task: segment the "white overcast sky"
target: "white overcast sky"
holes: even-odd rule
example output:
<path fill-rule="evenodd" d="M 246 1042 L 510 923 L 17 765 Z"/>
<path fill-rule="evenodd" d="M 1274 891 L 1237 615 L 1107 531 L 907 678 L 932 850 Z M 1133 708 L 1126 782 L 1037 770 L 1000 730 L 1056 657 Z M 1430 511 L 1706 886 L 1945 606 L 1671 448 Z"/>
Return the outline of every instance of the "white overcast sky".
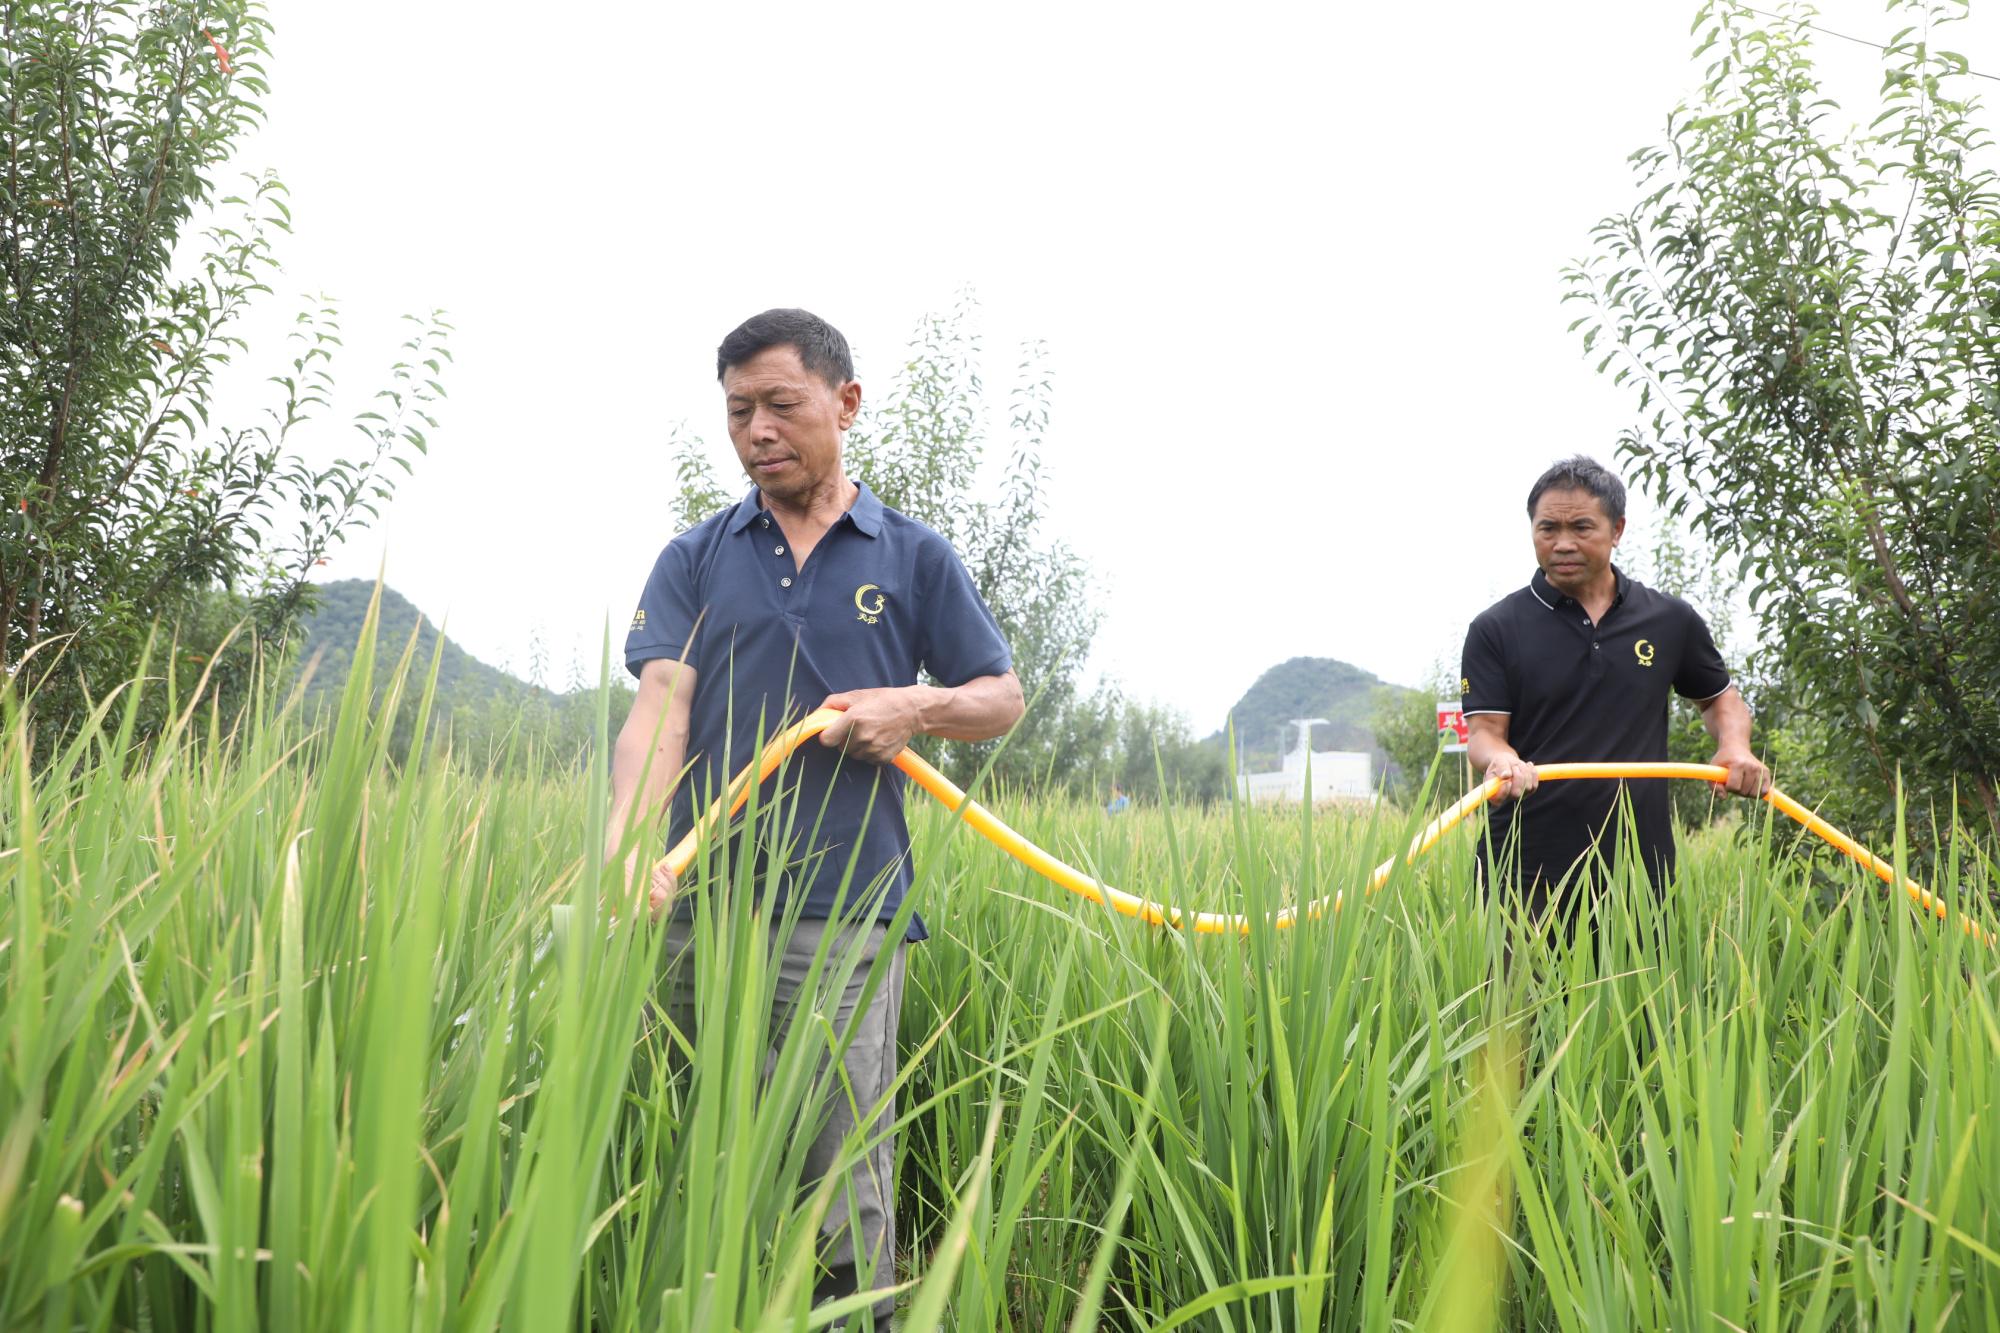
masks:
<path fill-rule="evenodd" d="M 654 555 L 672 535 L 664 445 L 673 420 L 689 420 L 733 485 L 712 348 L 739 319 L 772 305 L 808 306 L 847 332 L 865 389 L 882 390 L 916 320 L 970 285 L 979 297 L 997 406 L 1024 338 L 1046 339 L 1056 380 L 1047 525 L 1088 559 L 1108 610 L 1091 666 L 1209 730 L 1263 669 L 1296 654 L 1328 655 L 1413 686 L 1457 652 L 1466 621 L 1532 570 L 1521 497 L 1543 465 L 1579 449 L 1608 460 L 1631 405 L 1582 359 L 1557 277 L 1599 217 L 1632 201 L 1627 152 L 1659 140 L 1667 111 L 1696 84 L 1690 0 L 1340 5 L 526 5 L 429 0 L 276 0 L 269 127 L 244 146 L 243 167 L 276 167 L 290 187 L 295 224 L 248 366 L 273 370 L 284 320 L 308 290 L 341 298 L 350 339 L 343 389 L 369 388 L 400 312 L 444 306 L 458 328 L 440 431 L 380 525 L 350 541 L 323 574 L 387 578 L 479 657 L 523 671 L 538 635 L 557 685 L 611 623 L 615 645 Z M 1850 114 L 1873 110 L 1876 54 L 1823 36 L 1821 57 Z M 1875 0 L 1827 0 L 1826 26 L 1884 40 L 1901 24 Z M 1959 28 L 1949 46 L 2000 72 L 1991 13 Z"/>

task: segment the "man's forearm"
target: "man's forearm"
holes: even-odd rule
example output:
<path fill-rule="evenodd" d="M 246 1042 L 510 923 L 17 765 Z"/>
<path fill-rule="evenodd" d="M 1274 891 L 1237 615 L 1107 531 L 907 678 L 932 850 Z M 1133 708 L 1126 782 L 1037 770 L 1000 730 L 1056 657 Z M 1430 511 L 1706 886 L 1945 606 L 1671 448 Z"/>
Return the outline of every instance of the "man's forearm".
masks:
<path fill-rule="evenodd" d="M 969 742 L 988 740 L 1007 732 L 1024 712 L 1023 694 L 1017 678 L 1011 671 L 1002 675 L 981 677 L 956 687 L 916 686 L 918 707 L 918 731 L 944 739 Z"/>
<path fill-rule="evenodd" d="M 1702 706 L 1702 721 L 1716 744 L 1716 753 L 1711 762 L 1728 770 L 1725 785 L 1730 792 L 1747 797 L 1761 796 L 1771 788 L 1769 768 L 1751 750 L 1751 714 L 1739 691 L 1732 687 Z"/>
<path fill-rule="evenodd" d="M 1751 736 L 1751 715 L 1741 693 L 1733 686 L 1702 707 L 1702 722 L 1719 749 L 1749 749 Z"/>
<path fill-rule="evenodd" d="M 1518 758 L 1518 754 L 1507 740 L 1475 730 L 1471 734 L 1468 744 L 1468 759 L 1470 767 L 1476 772 L 1484 772 L 1498 757 Z"/>
<path fill-rule="evenodd" d="M 674 735 L 670 718 L 663 723 L 657 742 L 651 734 L 634 734 L 631 726 L 622 730 L 615 745 L 611 778 L 612 800 L 607 832 L 606 856 L 614 854 L 624 842 L 634 816 L 649 823 L 657 821 L 671 797 L 684 759 L 685 735 Z"/>
<path fill-rule="evenodd" d="M 605 856 L 616 856 L 634 819 L 657 820 L 680 778 L 687 747 L 695 676 L 683 663 L 650 660 L 643 667 L 637 696 L 614 743 L 611 771 L 611 808 L 606 834 Z"/>

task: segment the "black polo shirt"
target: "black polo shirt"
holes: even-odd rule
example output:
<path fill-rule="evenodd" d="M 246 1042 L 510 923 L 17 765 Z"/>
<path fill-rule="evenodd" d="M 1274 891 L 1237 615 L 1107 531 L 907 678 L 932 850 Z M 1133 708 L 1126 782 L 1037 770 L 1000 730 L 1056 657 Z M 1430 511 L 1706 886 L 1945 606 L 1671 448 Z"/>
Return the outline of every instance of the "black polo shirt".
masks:
<path fill-rule="evenodd" d="M 673 539 L 657 559 L 627 636 L 625 662 L 634 676 L 653 658 L 683 659 L 696 673 L 687 752 L 689 768 L 672 801 L 670 843 L 685 835 L 699 810 L 756 756 L 758 745 L 838 691 L 917 684 L 920 671 L 948 688 L 1011 668 L 1010 649 L 957 554 L 940 534 L 886 506 L 863 484 L 853 505 L 821 538 L 800 568 L 754 488 L 741 502 Z M 801 747 L 761 799 L 793 836 L 780 882 L 781 895 L 803 892 L 802 917 L 827 918 L 852 860 L 847 902 L 872 889 L 885 890 L 878 919 L 892 918 L 912 880 L 900 771 L 844 758 L 815 740 Z M 909 938 L 924 938 L 922 922 L 913 917 Z"/>
<path fill-rule="evenodd" d="M 1507 714 L 1510 744 L 1529 763 L 1655 761 L 1667 759 L 1669 692 L 1702 702 L 1726 692 L 1731 680 L 1704 620 L 1687 602 L 1632 581 L 1614 566 L 1617 591 L 1612 605 L 1594 625 L 1579 603 L 1556 590 L 1538 568 L 1529 584 L 1480 613 L 1468 630 L 1461 661 L 1464 715 Z M 1665 779 L 1628 782 L 1573 780 L 1549 784 L 1489 812 L 1490 841 L 1481 849 L 1488 861 L 1518 832 L 1522 883 L 1555 883 L 1603 835 L 1601 849 L 1610 861 L 1618 831 L 1613 816 L 1621 786 L 1629 791 L 1642 862 L 1661 884 L 1674 865 L 1670 799 Z"/>

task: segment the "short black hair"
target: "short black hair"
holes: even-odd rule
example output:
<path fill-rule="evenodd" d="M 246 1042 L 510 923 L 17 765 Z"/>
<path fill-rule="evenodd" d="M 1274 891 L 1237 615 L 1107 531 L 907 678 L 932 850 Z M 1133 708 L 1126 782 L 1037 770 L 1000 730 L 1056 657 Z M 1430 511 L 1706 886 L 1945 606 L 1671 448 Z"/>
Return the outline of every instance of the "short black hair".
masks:
<path fill-rule="evenodd" d="M 796 350 L 805 369 L 816 374 L 837 389 L 855 377 L 849 345 L 841 332 L 819 317 L 801 308 L 774 308 L 748 318 L 724 338 L 717 350 L 717 377 L 720 382 L 729 368 L 738 366 L 773 346 L 790 346 Z"/>
<path fill-rule="evenodd" d="M 1590 493 L 1600 501 L 1610 522 L 1616 524 L 1625 517 L 1626 489 L 1621 479 L 1594 459 L 1579 454 L 1553 464 L 1539 477 L 1530 490 L 1527 501 L 1527 515 L 1533 520 L 1540 497 L 1550 490 L 1581 490 Z"/>

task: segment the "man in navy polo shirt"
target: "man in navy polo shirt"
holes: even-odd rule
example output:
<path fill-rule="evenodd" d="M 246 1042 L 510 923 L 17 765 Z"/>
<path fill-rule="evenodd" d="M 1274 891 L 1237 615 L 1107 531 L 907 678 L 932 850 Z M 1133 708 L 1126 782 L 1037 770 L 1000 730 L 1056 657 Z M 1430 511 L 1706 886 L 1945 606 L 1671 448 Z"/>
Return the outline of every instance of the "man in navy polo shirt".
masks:
<path fill-rule="evenodd" d="M 1539 791 L 1535 764 L 1604 761 L 1659 762 L 1667 758 L 1669 692 L 1695 701 L 1716 747 L 1711 763 L 1727 768 L 1729 791 L 1755 797 L 1768 789 L 1771 775 L 1750 749 L 1751 717 L 1700 615 L 1684 601 L 1642 586 L 1611 563 L 1625 525 L 1625 488 L 1617 476 L 1585 456 L 1552 465 L 1532 486 L 1527 503 L 1538 567 L 1530 583 L 1477 616 L 1464 642 L 1462 692 L 1472 766 L 1504 784 L 1494 799 L 1480 853 L 1482 880 L 1523 896 L 1531 915 L 1539 919 L 1553 910 L 1569 924 L 1617 851 L 1619 791 L 1629 791 L 1637 858 L 1659 889 L 1671 875 L 1675 854 L 1668 792 L 1664 780 L 1564 782 Z"/>
<path fill-rule="evenodd" d="M 850 1108 L 871 1106 L 893 1083 L 905 943 L 925 936 L 914 915 L 904 940 L 886 936 L 912 878 L 900 772 L 883 767 L 918 733 L 967 742 L 996 738 L 1020 719 L 1024 703 L 1008 646 L 956 553 L 937 533 L 889 508 L 843 470 L 842 443 L 862 404 L 848 345 L 838 330 L 804 310 L 772 310 L 751 318 L 722 340 L 717 359 L 731 441 L 754 487 L 742 501 L 673 539 L 658 557 L 627 636 L 626 665 L 639 678 L 638 697 L 616 743 L 608 858 L 625 854 L 628 885 L 660 847 L 643 834 L 628 842 L 627 829 L 652 828 L 661 808 L 670 809 L 670 842 L 756 753 L 759 743 L 817 706 L 842 706 L 844 714 L 767 785 L 757 883 L 779 885 L 759 916 L 775 933 L 789 906 L 800 918 L 773 961 L 779 987 L 773 1022 L 786 1022 L 824 934 L 835 932 L 840 950 L 861 931 L 860 959 L 835 1006 L 834 1030 L 847 1028 L 878 953 L 893 950 L 886 977 L 842 1057 L 848 1090 L 833 1098 L 807 1156 L 807 1172 L 823 1177 L 855 1122 Z M 893 1142 L 886 1133 L 844 1188 L 823 1226 L 824 1298 L 893 1283 Z M 669 1018 L 688 1031 L 693 1026 L 691 924 L 684 910 L 668 923 Z M 648 886 L 655 913 L 673 899 L 675 886 L 662 867 Z M 773 848 L 769 829 L 787 830 L 791 840 Z M 867 1249 L 856 1253 L 856 1222 Z"/>

